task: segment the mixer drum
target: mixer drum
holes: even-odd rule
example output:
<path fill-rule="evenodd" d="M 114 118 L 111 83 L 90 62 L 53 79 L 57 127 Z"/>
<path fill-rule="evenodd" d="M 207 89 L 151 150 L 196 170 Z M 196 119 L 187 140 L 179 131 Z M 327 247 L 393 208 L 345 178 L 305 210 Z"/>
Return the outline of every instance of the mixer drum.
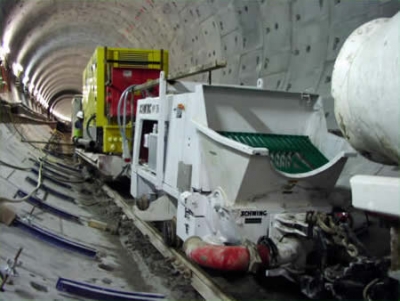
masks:
<path fill-rule="evenodd" d="M 332 95 L 335 101 L 335 116 L 338 124 L 344 136 L 354 148 L 364 156 L 373 161 L 390 165 L 398 165 L 400 157 L 400 95 L 399 91 L 400 75 L 400 12 L 393 17 L 389 19 L 377 19 L 363 25 L 354 31 L 345 42 L 335 62 L 332 79 Z"/>

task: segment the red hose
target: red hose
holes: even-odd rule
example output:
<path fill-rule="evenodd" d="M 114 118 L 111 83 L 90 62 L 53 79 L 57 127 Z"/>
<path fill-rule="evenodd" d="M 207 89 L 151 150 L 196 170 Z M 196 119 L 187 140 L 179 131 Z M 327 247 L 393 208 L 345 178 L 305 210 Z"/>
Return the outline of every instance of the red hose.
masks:
<path fill-rule="evenodd" d="M 204 267 L 225 271 L 247 271 L 249 267 L 250 259 L 251 261 L 250 254 L 248 247 L 242 246 L 228 246 L 207 244 L 198 237 L 192 237 L 185 241 L 184 248 L 187 256 L 195 262 Z M 257 250 L 261 258 L 264 265 L 268 265 L 269 259 L 269 251 L 267 247 L 263 246 L 257 246 Z"/>

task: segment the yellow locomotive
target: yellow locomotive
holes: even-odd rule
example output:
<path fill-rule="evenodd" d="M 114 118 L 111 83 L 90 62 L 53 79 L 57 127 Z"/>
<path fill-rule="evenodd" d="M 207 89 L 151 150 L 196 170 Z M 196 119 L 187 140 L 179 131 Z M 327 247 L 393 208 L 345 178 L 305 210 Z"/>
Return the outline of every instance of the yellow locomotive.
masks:
<path fill-rule="evenodd" d="M 82 108 L 83 114 L 82 130 L 83 134 L 82 141 L 90 141 L 98 152 L 106 154 L 122 154 L 124 140 L 132 141 L 133 125 L 135 119 L 136 105 L 137 100 L 142 97 L 141 92 L 132 93 L 131 89 L 136 85 L 142 84 L 150 80 L 157 79 L 162 70 L 168 75 L 168 50 L 154 50 L 119 48 L 97 47 L 83 72 Z M 158 96 L 158 86 L 149 92 L 154 96 Z"/>

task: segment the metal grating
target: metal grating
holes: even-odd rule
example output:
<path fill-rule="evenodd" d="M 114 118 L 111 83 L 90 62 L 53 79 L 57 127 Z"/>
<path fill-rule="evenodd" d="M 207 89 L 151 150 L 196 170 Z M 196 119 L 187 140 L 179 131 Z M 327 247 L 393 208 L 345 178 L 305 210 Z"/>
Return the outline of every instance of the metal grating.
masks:
<path fill-rule="evenodd" d="M 287 173 L 304 173 L 318 168 L 329 162 L 328 159 L 313 145 L 308 136 L 286 135 L 252 133 L 234 132 L 220 132 L 220 134 L 230 139 L 252 147 L 257 147 L 268 148 L 272 162 L 277 169 Z"/>
<path fill-rule="evenodd" d="M 114 63 L 114 67 L 129 68 L 154 69 L 161 70 L 165 70 L 168 63 L 165 56 L 168 52 L 161 50 L 156 50 L 134 49 L 108 49 L 106 54 L 107 58 L 107 62 Z"/>

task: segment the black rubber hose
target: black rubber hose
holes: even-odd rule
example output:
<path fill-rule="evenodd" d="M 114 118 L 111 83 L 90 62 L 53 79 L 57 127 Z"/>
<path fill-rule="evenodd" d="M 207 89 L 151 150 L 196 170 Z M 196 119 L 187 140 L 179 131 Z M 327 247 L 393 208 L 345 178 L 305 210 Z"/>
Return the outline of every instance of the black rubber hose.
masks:
<path fill-rule="evenodd" d="M 88 136 L 91 139 L 89 140 L 94 140 L 91 135 L 89 130 L 89 126 L 91 122 L 95 119 L 96 119 L 96 114 L 93 114 L 89 119 L 86 126 L 86 132 Z"/>

